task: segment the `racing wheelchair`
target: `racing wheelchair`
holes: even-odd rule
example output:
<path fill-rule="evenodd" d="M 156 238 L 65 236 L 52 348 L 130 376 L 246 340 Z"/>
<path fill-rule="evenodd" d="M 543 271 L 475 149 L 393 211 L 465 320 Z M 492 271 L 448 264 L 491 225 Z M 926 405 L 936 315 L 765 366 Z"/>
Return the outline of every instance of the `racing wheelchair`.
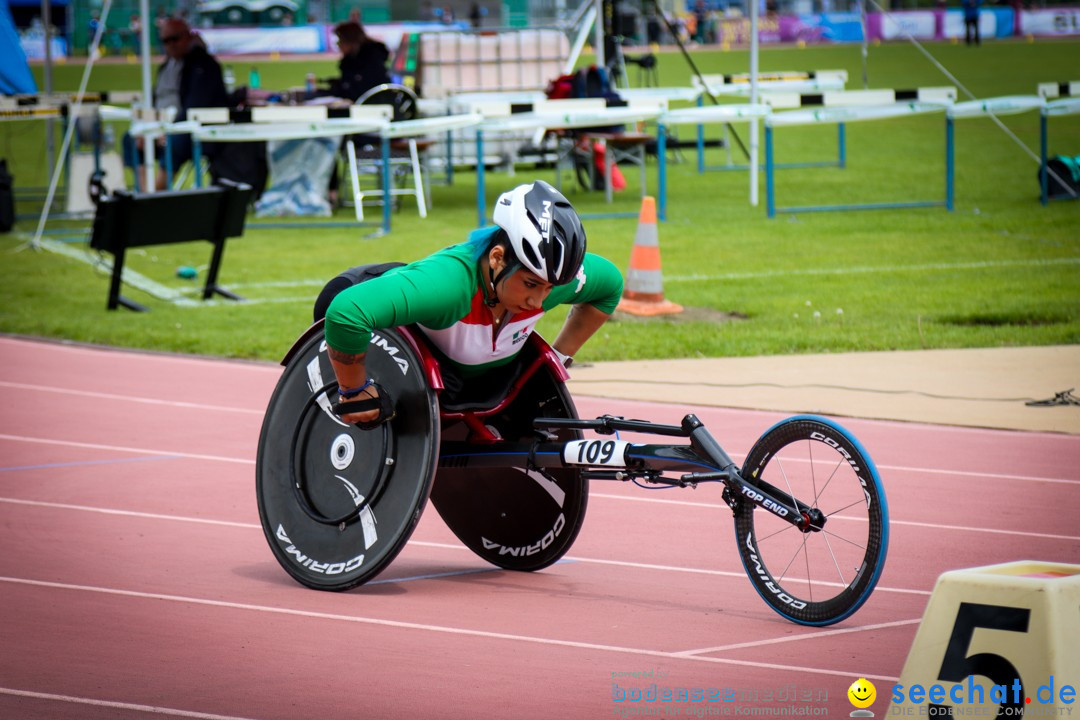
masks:
<path fill-rule="evenodd" d="M 694 414 L 686 415 L 679 426 L 608 416 L 580 419 L 565 385 L 568 375 L 552 349 L 534 331 L 504 381 L 484 396 L 451 391 L 436 352 L 416 329 L 405 327 L 376 331 L 366 354 L 367 372 L 391 398 L 396 412 L 393 419 L 368 431 L 346 423 L 335 414 L 336 383 L 319 321 L 297 340 L 281 363 L 286 366 L 270 401 L 259 439 L 256 480 L 260 520 L 271 550 L 286 572 L 303 585 L 320 590 L 348 590 L 371 580 L 396 557 L 414 530 L 428 499 L 462 543 L 485 561 L 509 570 L 536 571 L 555 563 L 569 551 L 584 520 L 590 480 L 631 482 L 644 487 L 690 487 L 717 482 L 733 515 L 737 550 L 750 581 L 766 603 L 783 617 L 803 625 L 825 626 L 848 618 L 868 599 L 882 573 L 888 545 L 888 509 L 882 483 L 872 460 L 855 437 L 830 419 L 806 415 L 784 419 L 760 436 L 740 468 Z M 681 441 L 646 443 L 621 438 L 623 432 Z"/>

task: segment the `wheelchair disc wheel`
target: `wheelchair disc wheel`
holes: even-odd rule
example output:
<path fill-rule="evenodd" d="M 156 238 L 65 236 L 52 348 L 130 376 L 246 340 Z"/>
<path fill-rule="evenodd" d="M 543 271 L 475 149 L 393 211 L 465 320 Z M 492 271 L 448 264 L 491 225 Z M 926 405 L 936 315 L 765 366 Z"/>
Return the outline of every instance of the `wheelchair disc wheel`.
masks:
<path fill-rule="evenodd" d="M 367 371 L 393 399 L 396 411 L 394 419 L 370 431 L 342 422 L 329 408 L 336 397 L 336 384 L 319 324 L 294 349 L 270 401 L 259 440 L 256 473 L 256 488 L 260 518 L 265 536 L 276 559 L 292 578 L 313 589 L 348 590 L 374 577 L 394 559 L 414 530 L 430 492 L 439 448 L 436 397 L 425 381 L 422 366 L 411 345 L 396 330 L 378 330 L 366 355 Z"/>
<path fill-rule="evenodd" d="M 431 495 L 432 503 L 448 526 L 461 541 L 479 557 L 500 568 L 519 571 L 536 571 L 554 564 L 570 549 L 583 523 L 588 500 L 588 483 L 575 468 L 550 468 L 544 473 L 526 468 L 526 457 L 521 457 L 521 467 L 471 469 L 455 467 L 452 459 L 443 458 Z M 540 371 L 526 384 L 521 393 L 507 409 L 484 420 L 508 441 L 524 441 L 535 437 L 531 422 L 537 417 L 577 417 L 576 409 L 564 384 L 556 380 L 546 371 Z M 449 440 L 464 440 L 466 432 L 462 422 L 445 428 L 444 437 Z M 559 441 L 581 438 L 581 431 L 568 429 L 558 432 Z"/>
<path fill-rule="evenodd" d="M 795 498 L 824 514 L 825 522 L 821 530 L 806 532 L 743 499 L 735 512 L 736 539 L 743 565 L 758 594 L 779 614 L 799 624 L 818 626 L 833 624 L 847 618 L 866 602 L 882 573 L 888 545 L 888 513 L 886 499 L 876 467 L 859 442 L 838 424 L 822 417 L 800 416 L 784 420 L 766 432 L 753 446 L 742 469 L 742 478 L 753 484 L 769 484 L 781 499 Z"/>

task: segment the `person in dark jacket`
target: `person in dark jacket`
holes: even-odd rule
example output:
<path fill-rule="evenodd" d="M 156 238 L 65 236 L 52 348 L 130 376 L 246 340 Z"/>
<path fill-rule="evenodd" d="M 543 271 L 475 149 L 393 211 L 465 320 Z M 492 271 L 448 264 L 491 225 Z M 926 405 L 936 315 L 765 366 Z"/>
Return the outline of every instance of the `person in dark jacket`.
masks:
<path fill-rule="evenodd" d="M 220 64 L 207 50 L 201 39 L 193 33 L 188 24 L 180 18 L 168 18 L 160 27 L 160 39 L 167 57 L 158 69 L 154 89 L 154 108 L 158 110 L 175 109 L 174 121 L 185 120 L 188 109 L 203 107 L 228 107 L 229 99 Z M 165 138 L 157 138 L 156 155 L 163 157 L 166 140 L 170 151 L 172 169 L 177 169 L 192 157 L 192 142 L 189 135 L 170 135 Z M 167 188 L 168 179 L 165 168 L 159 165 L 156 178 L 157 189 Z M 143 138 L 138 138 L 134 144 L 141 153 Z M 210 145 L 206 149 L 209 157 L 216 150 Z"/>
<path fill-rule="evenodd" d="M 331 81 L 330 90 L 332 95 L 354 101 L 375 86 L 391 82 L 386 66 L 389 56 L 389 50 L 385 44 L 368 36 L 358 21 L 346 21 L 335 26 L 335 32 L 342 55 L 339 65 L 340 77 Z"/>

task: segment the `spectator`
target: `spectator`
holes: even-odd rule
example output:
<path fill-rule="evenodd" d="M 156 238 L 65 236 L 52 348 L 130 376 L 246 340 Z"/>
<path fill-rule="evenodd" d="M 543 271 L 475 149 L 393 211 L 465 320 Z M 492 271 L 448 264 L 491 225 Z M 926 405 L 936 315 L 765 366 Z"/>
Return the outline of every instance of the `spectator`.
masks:
<path fill-rule="evenodd" d="M 981 44 L 979 29 L 979 10 L 983 0 L 962 0 L 962 6 L 964 15 L 965 35 L 965 44 L 970 45 L 974 43 L 977 46 Z"/>
<path fill-rule="evenodd" d="M 140 15 L 137 13 L 130 13 L 128 29 L 130 34 L 131 48 L 131 53 L 138 54 L 140 46 L 140 40 L 142 24 Z"/>
<path fill-rule="evenodd" d="M 482 12 L 479 3 L 474 2 L 471 7 L 470 14 L 470 20 L 473 28 L 480 28 L 482 21 Z"/>
<path fill-rule="evenodd" d="M 175 121 L 185 120 L 188 109 L 202 107 L 226 107 L 229 101 L 220 64 L 207 51 L 204 44 L 185 21 L 179 18 L 169 18 L 161 26 L 160 39 L 167 57 L 158 70 L 153 95 L 155 109 L 161 111 L 175 109 Z M 192 143 L 189 135 L 169 135 L 167 141 L 173 170 L 192 158 Z M 156 180 L 157 189 L 167 188 L 168 179 L 165 167 L 158 167 Z M 125 140 L 126 155 L 135 149 L 142 151 L 142 136 L 132 142 L 129 135 Z M 157 138 L 156 155 L 163 156 L 167 138 Z M 206 147 L 208 157 L 213 154 L 214 148 L 210 146 Z"/>
<path fill-rule="evenodd" d="M 708 11 L 704 0 L 697 0 L 694 10 L 695 26 L 694 40 L 700 44 L 706 43 L 707 38 Z"/>
<path fill-rule="evenodd" d="M 342 57 L 339 63 L 340 77 L 330 81 L 330 93 L 335 96 L 355 101 L 368 90 L 381 84 L 391 82 L 386 66 L 389 56 L 389 51 L 385 44 L 368 36 L 359 22 L 353 21 L 345 21 L 334 27 Z"/>

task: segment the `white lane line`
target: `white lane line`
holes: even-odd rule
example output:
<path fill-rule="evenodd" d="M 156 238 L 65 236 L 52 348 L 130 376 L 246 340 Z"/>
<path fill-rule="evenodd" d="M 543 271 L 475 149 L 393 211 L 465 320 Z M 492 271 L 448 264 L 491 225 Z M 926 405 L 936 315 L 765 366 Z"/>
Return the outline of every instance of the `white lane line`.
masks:
<path fill-rule="evenodd" d="M 102 700 L 63 695 L 36 692 L 0 687 L 0 694 L 27 698 L 92 706 L 185 718 L 194 718 L 200 720 L 251 720 L 250 718 L 188 711 L 171 708 Z"/>
<path fill-rule="evenodd" d="M 1016 475 L 1001 473 L 990 473 L 961 470 L 944 470 L 938 467 L 912 467 L 905 465 L 877 465 L 878 471 L 886 471 L 904 473 L 920 473 L 926 475 L 945 475 L 957 477 L 972 477 L 980 479 L 1013 480 L 1029 481 L 1027 483 L 1051 483 L 1059 485 L 1080 485 L 1080 479 L 1049 477 L 1042 477 L 1035 475 Z M 128 452 L 144 452 L 148 454 L 178 454 L 178 456 L 195 457 L 220 460 L 224 462 L 240 462 L 254 464 L 255 460 L 243 460 L 236 458 L 226 458 L 218 456 L 187 456 L 182 452 L 117 447 L 105 445 L 91 445 L 71 443 L 67 440 L 59 440 L 41 437 L 29 437 L 21 435 L 0 435 L 0 439 L 22 440 L 28 443 L 42 443 L 60 445 L 74 445 L 78 447 L 91 447 L 103 449 L 116 449 Z M 731 452 L 731 458 L 745 458 L 745 453 Z M 792 462 L 807 463 L 807 460 L 793 459 Z M 224 407 L 214 407 L 223 410 L 229 409 Z M 249 411 L 237 409 L 238 413 Z M 128 396 L 123 399 L 136 399 Z M 263 411 L 259 410 L 253 412 L 260 413 Z"/>
<path fill-rule="evenodd" d="M 769 645 L 828 637 L 852 633 L 906 626 L 921 623 L 921 618 L 912 619 L 845 628 L 835 629 L 750 642 L 738 643 L 678 652 L 677 655 L 690 656 L 749 648 L 754 648 Z"/>
<path fill-rule="evenodd" d="M 1080 536 L 966 526 L 903 520 L 890 520 L 890 526 L 905 526 L 950 531 L 969 532 L 1042 539 L 1080 542 Z M 199 522 L 240 527 L 259 527 L 250 524 L 208 520 L 181 516 L 161 515 L 58 503 L 42 502 L 0 497 L 0 502 L 85 511 L 180 521 Z M 590 493 L 590 498 L 597 498 L 636 502 L 648 502 L 684 506 L 714 510 L 728 510 L 726 505 L 687 502 L 681 501 L 620 496 L 597 493 Z M 838 520 L 865 521 L 865 519 L 838 516 Z"/>
<path fill-rule="evenodd" d="M 1057 540 L 1076 541 L 1080 542 L 1080 536 L 1054 534 L 968 526 L 890 519 L 890 526 L 905 526 L 954 531 L 974 532 L 1036 538 Z M 625 496 L 590 492 L 588 498 L 599 498 L 637 502 L 645 502 L 676 505 L 715 510 L 730 511 L 727 505 L 721 504 L 671 500 L 658 498 Z M 852 521 L 867 522 L 866 518 L 851 517 L 839 515 L 834 518 Z"/>
<path fill-rule="evenodd" d="M 934 475 L 945 475 L 963 477 L 974 477 L 982 479 L 996 479 L 1043 482 L 1061 484 L 1080 485 L 1080 480 L 1076 479 L 1058 478 L 985 472 L 952 470 L 933 468 L 926 468 L 892 465 L 876 465 L 879 471 L 885 470 L 892 471 L 929 474 Z"/>
<path fill-rule="evenodd" d="M 846 678 L 859 677 L 895 683 L 899 678 L 891 676 L 865 675 L 860 672 L 832 670 L 810 667 L 682 654 L 673 652 L 489 631 L 350 615 L 309 611 L 292 608 L 239 603 L 186 596 L 143 592 L 103 587 L 70 584 L 0 576 L 0 582 L 28 586 L 160 601 L 304 618 L 352 623 L 405 630 L 409 630 L 591 651 L 660 658 L 672 661 L 690 661 L 789 672 L 797 672 Z"/>
<path fill-rule="evenodd" d="M 0 497 L 0 503 L 55 509 L 59 509 L 147 519 L 175 521 L 229 527 L 249 529 L 262 529 L 259 524 L 219 520 L 186 516 L 180 516 L 134 511 L 59 503 Z"/>
<path fill-rule="evenodd" d="M 264 408 L 242 408 L 177 401 L 171 401 L 153 398 L 97 392 L 31 384 L 0 381 L 0 387 L 39 392 L 49 392 L 111 400 L 116 400 L 161 406 L 184 408 L 224 412 L 232 412 L 262 416 L 266 413 Z"/>
<path fill-rule="evenodd" d="M 171 456 L 180 458 L 197 459 L 240 464 L 255 465 L 255 460 L 240 459 L 222 456 L 159 450 L 122 446 L 38 438 L 5 434 L 0 434 L 0 440 L 8 440 L 12 441 L 93 449 L 135 453 L 139 454 Z"/>
<path fill-rule="evenodd" d="M 63 352 L 79 354 L 89 354 L 98 357 L 105 355 L 125 355 L 133 358 L 189 364 L 194 364 L 205 367 L 209 365 L 225 369 L 255 370 L 280 375 L 283 369 L 280 365 L 235 359 L 203 357 L 158 351 L 129 348 L 121 348 L 78 343 L 44 338 L 27 338 L 8 336 L 0 336 L 0 344 L 30 346 L 45 352 Z"/>
<path fill-rule="evenodd" d="M 1010 480 L 1071 485 L 1080 485 L 1080 479 L 1071 479 L 1024 475 L 942 469 L 878 464 L 878 471 L 890 471 L 962 477 L 968 478 Z M 146 449 L 124 448 L 116 446 L 82 444 L 69 441 L 0 434 L 0 439 L 90 447 L 105 449 L 113 449 L 150 454 L 164 454 L 220 460 L 226 462 L 234 462 L 254 464 L 255 460 L 249 460 L 217 456 L 195 455 L 177 452 Z M 732 458 L 743 458 L 746 454 L 732 453 Z M 809 461 L 801 459 L 794 459 L 790 461 L 805 463 Z"/>
<path fill-rule="evenodd" d="M 247 529 L 261 530 L 261 526 L 257 524 L 132 511 L 0 497 L 0 503 L 55 509 L 69 510 L 147 519 L 175 521 Z M 743 579 L 747 575 L 743 572 L 655 564 L 566 555 L 567 561 L 664 572 L 674 572 Z M 468 550 L 463 545 L 416 540 L 412 538 L 407 545 L 414 546 L 459 551 Z M 878 586 L 874 591 L 927 596 L 931 591 L 924 590 Z M 824 584 L 839 587 L 838 583 L 822 583 Z"/>

